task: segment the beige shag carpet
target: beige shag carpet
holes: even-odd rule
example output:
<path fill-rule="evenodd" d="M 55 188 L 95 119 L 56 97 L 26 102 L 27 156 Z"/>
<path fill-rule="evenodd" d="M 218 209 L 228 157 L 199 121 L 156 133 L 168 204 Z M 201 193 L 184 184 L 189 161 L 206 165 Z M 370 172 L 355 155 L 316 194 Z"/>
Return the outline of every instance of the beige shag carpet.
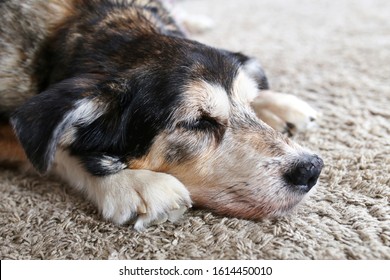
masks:
<path fill-rule="evenodd" d="M 12 169 L 0 168 L 0 259 L 383 259 L 390 259 L 390 23 L 389 18 L 390 2 L 386 0 L 260 0 L 186 0 L 182 4 L 188 12 L 211 16 L 216 23 L 215 29 L 195 37 L 200 41 L 217 46 L 254 55 L 260 58 L 267 72 L 273 89 L 292 93 L 307 100 L 323 114 L 316 130 L 298 135 L 296 140 L 322 154 L 326 165 L 316 192 L 292 214 L 283 218 L 257 222 L 217 216 L 207 211 L 191 210 L 176 224 L 165 224 L 149 228 L 146 232 L 138 233 L 127 227 L 118 227 L 102 220 L 94 207 L 66 185 L 55 180 L 20 174 Z"/>

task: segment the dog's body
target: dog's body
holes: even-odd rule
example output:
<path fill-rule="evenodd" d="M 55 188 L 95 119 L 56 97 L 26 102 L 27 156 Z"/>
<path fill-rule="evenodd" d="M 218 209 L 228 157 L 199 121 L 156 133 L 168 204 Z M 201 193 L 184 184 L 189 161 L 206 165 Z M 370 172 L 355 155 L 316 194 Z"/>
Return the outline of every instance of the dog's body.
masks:
<path fill-rule="evenodd" d="M 307 151 L 267 125 L 263 121 L 279 130 L 298 128 L 312 122 L 316 114 L 307 104 L 288 95 L 269 92 L 265 73 L 257 61 L 242 54 L 212 48 L 188 39 L 161 3 L 157 1 L 74 0 L 70 1 L 11 0 L 0 2 L 0 115 L 5 121 L 0 130 L 0 147 L 8 147 L 0 153 L 0 160 L 25 161 L 25 157 L 8 124 L 9 119 L 27 157 L 34 167 L 42 173 L 52 171 L 85 193 L 100 209 L 104 217 L 120 224 L 136 219 L 135 228 L 141 229 L 151 223 L 168 219 L 174 220 L 194 203 L 214 210 L 219 213 L 247 218 L 257 218 L 284 213 L 296 205 L 315 184 L 323 165 L 321 159 Z M 260 118 L 252 111 L 251 104 Z"/>

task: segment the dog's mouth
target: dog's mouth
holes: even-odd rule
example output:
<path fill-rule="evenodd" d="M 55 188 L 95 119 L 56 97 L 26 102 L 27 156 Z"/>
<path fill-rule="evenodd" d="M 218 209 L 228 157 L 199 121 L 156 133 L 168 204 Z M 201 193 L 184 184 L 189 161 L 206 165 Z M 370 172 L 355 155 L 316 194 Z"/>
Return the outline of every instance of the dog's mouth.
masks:
<path fill-rule="evenodd" d="M 232 197 L 229 199 L 219 199 L 206 200 L 192 195 L 194 202 L 194 207 L 202 209 L 202 208 L 209 209 L 218 214 L 225 216 L 254 220 L 260 220 L 266 218 L 283 216 L 289 213 L 301 203 L 305 196 L 306 195 L 293 193 L 293 194 L 286 195 L 279 199 L 275 199 L 275 197 L 256 198 L 254 197 L 240 195 Z"/>
<path fill-rule="evenodd" d="M 307 194 L 306 192 L 290 190 L 296 186 L 287 186 L 287 185 L 271 193 L 267 193 L 256 195 L 247 191 L 230 189 L 208 197 L 206 193 L 200 195 L 199 192 L 190 193 L 195 207 L 200 208 L 210 209 L 214 212 L 226 216 L 255 220 L 259 220 L 264 218 L 285 216 L 304 201 Z"/>

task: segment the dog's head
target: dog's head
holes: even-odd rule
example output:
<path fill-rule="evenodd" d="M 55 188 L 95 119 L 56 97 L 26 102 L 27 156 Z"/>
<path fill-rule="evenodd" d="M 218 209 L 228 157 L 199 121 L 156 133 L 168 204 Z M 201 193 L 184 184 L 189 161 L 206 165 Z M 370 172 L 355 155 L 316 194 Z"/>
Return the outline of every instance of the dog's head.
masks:
<path fill-rule="evenodd" d="M 123 67 L 110 74 L 78 74 L 57 83 L 30 100 L 16 111 L 12 120 L 16 132 L 32 164 L 41 172 L 46 172 L 52 164 L 57 148 L 66 150 L 79 159 L 88 172 L 96 176 L 103 176 L 118 172 L 124 168 L 145 169 L 172 174 L 188 188 L 195 204 L 213 209 L 219 213 L 248 218 L 256 218 L 284 213 L 296 205 L 315 184 L 322 167 L 323 161 L 273 129 L 257 118 L 251 107 L 251 101 L 260 94 L 260 89 L 267 86 L 264 74 L 255 61 L 242 55 L 215 49 L 184 39 L 170 39 L 170 42 L 160 42 L 163 46 L 149 47 L 156 43 L 145 44 L 149 49 L 142 54 L 133 53 L 131 67 Z"/>

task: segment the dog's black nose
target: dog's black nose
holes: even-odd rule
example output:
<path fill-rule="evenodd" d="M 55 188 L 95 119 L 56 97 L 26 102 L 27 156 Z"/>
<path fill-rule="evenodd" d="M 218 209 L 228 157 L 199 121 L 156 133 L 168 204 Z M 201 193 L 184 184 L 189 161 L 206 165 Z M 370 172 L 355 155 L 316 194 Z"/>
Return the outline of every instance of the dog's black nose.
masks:
<path fill-rule="evenodd" d="M 300 160 L 290 171 L 285 174 L 285 178 L 287 182 L 295 187 L 299 190 L 306 192 L 308 192 L 316 183 L 320 174 L 324 164 L 322 159 L 316 155 L 311 155 L 304 158 Z"/>

